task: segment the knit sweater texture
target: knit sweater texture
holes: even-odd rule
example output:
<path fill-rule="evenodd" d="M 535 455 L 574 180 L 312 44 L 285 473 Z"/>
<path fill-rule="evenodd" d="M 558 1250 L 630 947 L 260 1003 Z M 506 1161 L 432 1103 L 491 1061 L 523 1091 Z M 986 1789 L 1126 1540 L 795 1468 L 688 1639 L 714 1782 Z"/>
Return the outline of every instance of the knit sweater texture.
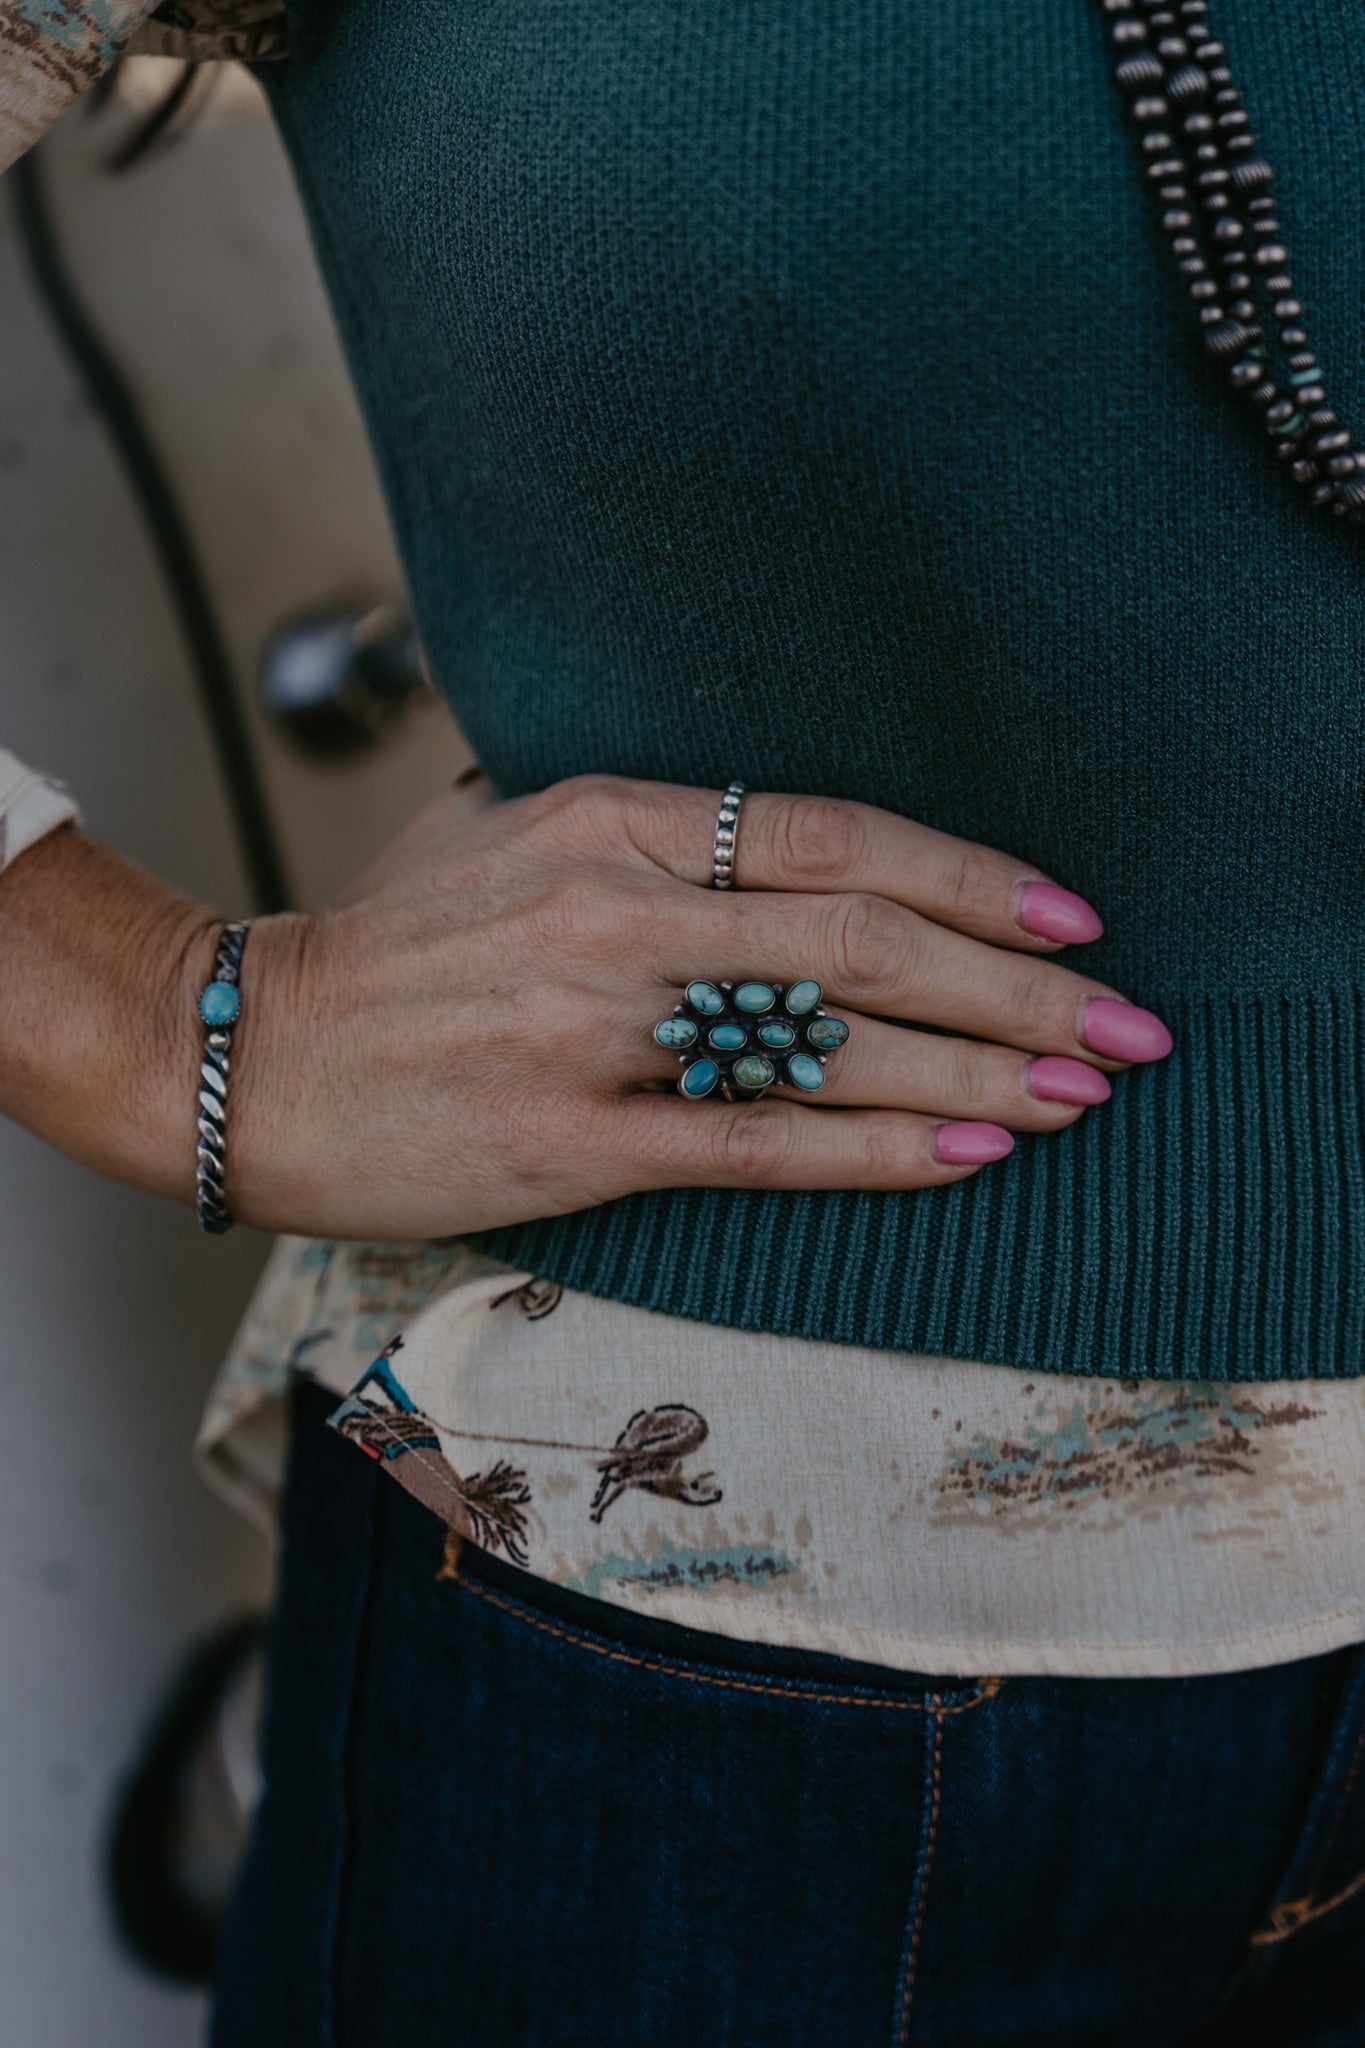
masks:
<path fill-rule="evenodd" d="M 1111 1103 L 958 1186 L 900 1194 L 665 1191 L 482 1236 L 494 1255 L 581 1289 L 721 1324 L 1087 1374 L 1223 1379 L 1352 1376 L 1365 1371 L 1365 563 L 1359 537 L 1309 513 L 1202 348 L 1146 187 L 1094 0 L 960 0 L 952 8 L 863 0 L 291 0 L 294 56 L 269 77 L 373 438 L 433 669 L 494 784 L 513 795 L 585 770 L 856 797 L 1030 860 L 1101 907 L 1108 933 L 1075 962 L 1169 1020 L 1177 1041 L 1169 1062 L 1118 1077 Z M 1280 218 L 1338 410 L 1365 421 L 1365 40 L 1349 0 L 1225 0 L 1215 19 L 1276 176 Z"/>

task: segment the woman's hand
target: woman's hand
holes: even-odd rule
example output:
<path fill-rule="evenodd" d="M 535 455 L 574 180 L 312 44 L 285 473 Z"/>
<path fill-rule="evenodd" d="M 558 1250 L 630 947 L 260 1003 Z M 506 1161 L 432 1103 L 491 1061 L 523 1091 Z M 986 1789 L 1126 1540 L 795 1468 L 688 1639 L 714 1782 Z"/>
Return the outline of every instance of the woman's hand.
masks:
<path fill-rule="evenodd" d="M 1172 1041 L 1158 1018 L 1044 956 L 1101 930 L 1089 906 L 1015 859 L 854 802 L 752 793 L 740 814 L 734 891 L 708 889 L 717 792 L 591 775 L 500 804 L 484 782 L 433 802 L 334 907 L 315 915 L 260 921 L 247 947 L 229 1106 L 228 1199 L 242 1221 L 306 1234 L 387 1238 L 440 1236 L 586 1207 L 632 1191 L 677 1186 L 904 1190 L 960 1180 L 1011 1148 L 1010 1130 L 1057 1131 L 1110 1093 L 1104 1073 L 1165 1055 Z M 677 1094 L 678 1061 L 650 1037 L 689 980 L 793 979 L 813 975 L 854 1030 L 816 1098 L 688 1103 Z M 939 1036 L 880 1020 L 895 1018 L 971 1035 Z M 186 1147 L 192 1152 L 192 1075 L 185 1075 Z"/>

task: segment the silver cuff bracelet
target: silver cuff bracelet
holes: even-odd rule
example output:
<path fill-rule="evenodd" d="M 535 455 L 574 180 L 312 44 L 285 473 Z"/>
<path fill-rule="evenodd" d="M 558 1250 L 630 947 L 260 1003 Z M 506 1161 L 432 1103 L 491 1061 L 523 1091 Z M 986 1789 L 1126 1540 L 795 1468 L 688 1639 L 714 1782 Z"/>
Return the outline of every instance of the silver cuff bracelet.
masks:
<path fill-rule="evenodd" d="M 199 998 L 198 1013 L 206 1028 L 198 1099 L 197 1206 L 200 1225 L 209 1234 L 223 1234 L 233 1225 L 224 1194 L 226 1162 L 226 1115 L 229 1062 L 234 1033 L 243 1008 L 239 981 L 241 961 L 250 926 L 248 920 L 225 924 L 216 955 L 213 976 Z"/>

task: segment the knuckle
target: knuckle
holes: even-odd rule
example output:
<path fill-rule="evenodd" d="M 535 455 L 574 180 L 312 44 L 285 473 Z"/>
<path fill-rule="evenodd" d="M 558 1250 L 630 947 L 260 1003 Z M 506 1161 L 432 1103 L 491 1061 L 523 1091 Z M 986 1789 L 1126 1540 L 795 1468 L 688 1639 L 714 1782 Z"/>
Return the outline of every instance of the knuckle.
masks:
<path fill-rule="evenodd" d="M 599 772 L 589 772 L 566 778 L 542 791 L 535 800 L 542 816 L 561 830 L 567 830 L 576 839 L 597 843 L 610 834 L 628 803 L 627 786 L 618 778 Z"/>
<path fill-rule="evenodd" d="M 662 918 L 657 890 L 626 886 L 617 871 L 603 860 L 585 857 L 559 865 L 540 885 L 526 907 L 523 945 L 532 960 L 547 955 L 560 959 L 625 960 L 640 965 L 654 960 L 661 927 L 667 929 L 667 918 Z"/>
<path fill-rule="evenodd" d="M 829 925 L 827 943 L 835 983 L 851 1002 L 861 1005 L 877 1002 L 889 989 L 899 970 L 904 968 L 909 934 L 905 918 L 888 900 L 864 891 L 837 899 L 827 914 Z"/>
<path fill-rule="evenodd" d="M 861 1173 L 873 1187 L 896 1187 L 904 1184 L 908 1166 L 907 1147 L 902 1126 L 888 1117 L 876 1117 L 869 1121 L 860 1137 Z"/>
<path fill-rule="evenodd" d="M 1057 1037 L 1056 1003 L 1044 970 L 1016 972 L 1010 979 L 1003 1006 L 1005 1019 L 1012 1038 L 1030 1043 Z"/>
<path fill-rule="evenodd" d="M 716 1175 L 721 1181 L 744 1184 L 761 1183 L 774 1177 L 784 1159 L 788 1148 L 784 1129 L 776 1119 L 753 1104 L 741 1104 L 712 1112 L 707 1134 Z"/>
<path fill-rule="evenodd" d="M 597 812 L 612 806 L 622 793 L 622 786 L 619 779 L 600 771 L 590 771 L 567 778 L 560 786 L 567 800 L 575 809 Z"/>
<path fill-rule="evenodd" d="M 964 844 L 949 856 L 941 883 L 941 899 L 944 913 L 952 923 L 978 920 L 996 908 L 997 891 L 993 884 L 989 861 L 978 849 Z"/>
<path fill-rule="evenodd" d="M 993 1101 L 999 1094 L 995 1061 L 988 1056 L 985 1048 L 967 1039 L 942 1040 L 941 1056 L 944 1062 L 945 1093 L 949 1101 L 975 1107 Z"/>
<path fill-rule="evenodd" d="M 785 797 L 772 807 L 770 829 L 773 835 L 775 863 L 780 870 L 808 880 L 839 882 L 858 872 L 863 851 L 863 827 L 856 808 L 837 799 L 808 795 Z"/>

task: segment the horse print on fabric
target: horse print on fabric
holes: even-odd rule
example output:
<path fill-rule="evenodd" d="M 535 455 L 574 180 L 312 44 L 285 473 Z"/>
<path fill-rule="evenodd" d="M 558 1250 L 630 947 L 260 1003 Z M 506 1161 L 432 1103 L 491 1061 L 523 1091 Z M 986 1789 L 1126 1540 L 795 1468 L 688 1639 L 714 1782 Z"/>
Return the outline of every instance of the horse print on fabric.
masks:
<path fill-rule="evenodd" d="M 675 1404 L 636 1411 L 618 1437 L 612 1454 L 596 1467 L 601 1476 L 590 1510 L 590 1519 L 599 1525 L 607 1509 L 634 1487 L 686 1505 L 711 1506 L 724 1498 L 710 1471 L 685 1477 L 681 1469 L 684 1460 L 698 1450 L 710 1434 L 707 1422 L 694 1408 Z"/>
<path fill-rule="evenodd" d="M 552 1313 L 559 1305 L 564 1293 L 564 1287 L 559 1283 L 534 1277 L 496 1296 L 488 1305 L 495 1310 L 511 1300 L 528 1321 L 537 1321 Z"/>

